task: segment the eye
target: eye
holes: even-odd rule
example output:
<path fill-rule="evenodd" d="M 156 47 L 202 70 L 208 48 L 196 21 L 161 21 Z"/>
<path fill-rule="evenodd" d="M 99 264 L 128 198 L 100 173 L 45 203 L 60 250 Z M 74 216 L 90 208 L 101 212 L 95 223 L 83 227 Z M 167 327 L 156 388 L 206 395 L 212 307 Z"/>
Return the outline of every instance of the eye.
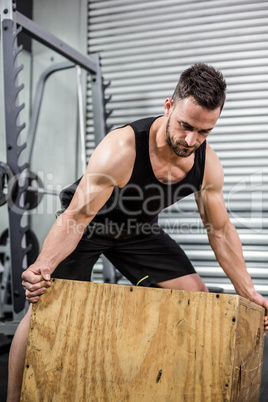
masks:
<path fill-rule="evenodd" d="M 201 133 L 199 134 L 206 135 L 208 134 L 212 131 L 210 130 L 203 130 L 199 132 Z"/>
<path fill-rule="evenodd" d="M 188 131 L 192 131 L 193 128 L 190 126 L 184 123 L 180 122 L 180 124 L 181 128 Z"/>

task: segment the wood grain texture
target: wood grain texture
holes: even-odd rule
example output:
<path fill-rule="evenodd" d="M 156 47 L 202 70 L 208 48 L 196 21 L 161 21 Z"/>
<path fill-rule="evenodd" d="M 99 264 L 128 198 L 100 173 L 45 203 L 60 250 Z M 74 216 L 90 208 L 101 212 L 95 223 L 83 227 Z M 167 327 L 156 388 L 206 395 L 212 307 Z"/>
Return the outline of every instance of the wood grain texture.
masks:
<path fill-rule="evenodd" d="M 235 358 L 234 365 L 232 394 L 231 398 L 233 401 L 242 402 L 246 401 L 251 402 L 259 401 L 260 388 L 262 365 L 263 358 L 264 336 L 262 328 L 263 324 L 263 319 L 262 314 L 256 314 L 256 308 L 259 312 L 259 307 L 245 299 L 241 298 L 240 300 L 238 314 L 238 322 L 236 336 Z"/>
<path fill-rule="evenodd" d="M 21 402 L 39 401 L 132 401 L 170 401 L 211 401 L 248 400 L 240 398 L 246 395 L 257 399 L 260 387 L 263 345 L 263 325 L 264 309 L 238 296 L 179 291 L 71 281 L 55 280 L 52 286 L 33 308 L 24 374 Z"/>

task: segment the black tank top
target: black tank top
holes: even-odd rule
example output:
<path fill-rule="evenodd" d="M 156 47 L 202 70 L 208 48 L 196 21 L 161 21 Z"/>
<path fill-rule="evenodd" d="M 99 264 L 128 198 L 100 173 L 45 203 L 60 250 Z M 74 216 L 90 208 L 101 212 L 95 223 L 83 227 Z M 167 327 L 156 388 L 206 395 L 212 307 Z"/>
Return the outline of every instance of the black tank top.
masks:
<path fill-rule="evenodd" d="M 165 208 L 171 205 L 190 194 L 200 190 L 202 185 L 204 172 L 206 149 L 206 141 L 196 150 L 195 155 L 194 165 L 185 177 L 177 183 L 173 184 L 162 184 L 155 176 L 152 167 L 149 155 L 149 134 L 150 128 L 156 117 L 138 120 L 129 125 L 134 129 L 136 145 L 136 157 L 131 177 L 127 185 L 122 188 L 115 187 L 111 196 L 93 219 L 92 223 L 101 223 L 107 225 L 115 224 L 128 227 L 128 223 L 131 219 L 131 224 L 134 229 L 136 223 L 149 223 L 154 222 L 158 214 Z M 60 195 L 63 209 L 67 208 L 78 184 L 81 178 L 73 185 L 62 191 Z"/>

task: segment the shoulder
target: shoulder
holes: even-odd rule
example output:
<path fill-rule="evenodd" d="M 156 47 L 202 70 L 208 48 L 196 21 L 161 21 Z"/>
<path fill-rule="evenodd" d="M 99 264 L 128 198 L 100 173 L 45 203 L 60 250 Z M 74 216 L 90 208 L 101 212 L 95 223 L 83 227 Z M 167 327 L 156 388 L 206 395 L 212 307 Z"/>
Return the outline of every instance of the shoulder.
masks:
<path fill-rule="evenodd" d="M 134 132 L 131 126 L 127 124 L 127 126 L 120 128 L 114 130 L 108 133 L 100 144 L 104 145 L 108 145 L 109 149 L 112 147 L 116 146 L 119 150 L 125 150 L 126 146 L 128 148 L 135 148 L 135 137 Z"/>
<path fill-rule="evenodd" d="M 98 172 L 113 176 L 114 184 L 120 187 L 126 182 L 127 182 L 131 174 L 135 160 L 136 153 L 135 142 L 135 137 L 133 129 L 129 126 L 128 126 L 111 131 L 105 137 L 96 148 L 91 157 L 88 165 L 86 173 Z"/>
<path fill-rule="evenodd" d="M 224 179 L 224 174 L 222 165 L 216 153 L 211 147 L 207 142 L 206 151 L 206 158 L 204 176 L 202 189 L 206 189 L 221 190 L 223 185 Z"/>

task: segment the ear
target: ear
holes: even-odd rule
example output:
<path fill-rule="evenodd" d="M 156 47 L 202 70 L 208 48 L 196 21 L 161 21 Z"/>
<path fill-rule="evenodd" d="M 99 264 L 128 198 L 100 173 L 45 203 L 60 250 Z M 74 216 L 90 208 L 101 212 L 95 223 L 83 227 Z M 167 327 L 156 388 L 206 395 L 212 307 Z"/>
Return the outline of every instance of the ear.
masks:
<path fill-rule="evenodd" d="M 170 114 L 173 106 L 173 100 L 169 98 L 166 98 L 164 106 L 165 116 L 168 117 L 169 117 Z"/>

